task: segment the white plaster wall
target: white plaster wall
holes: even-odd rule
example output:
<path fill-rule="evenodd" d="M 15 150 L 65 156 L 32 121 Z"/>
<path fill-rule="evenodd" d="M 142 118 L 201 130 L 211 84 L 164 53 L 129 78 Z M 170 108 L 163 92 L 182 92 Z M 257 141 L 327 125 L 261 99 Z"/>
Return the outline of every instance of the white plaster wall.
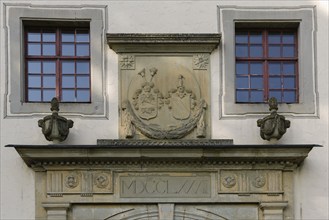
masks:
<path fill-rule="evenodd" d="M 1 210 L 0 219 L 34 219 L 34 172 L 26 166 L 14 149 L 3 147 L 8 144 L 48 144 L 37 125 L 38 117 L 6 117 L 5 111 L 6 107 L 4 98 L 7 84 L 5 51 L 4 4 L 67 5 L 89 4 L 94 5 L 108 5 L 108 29 L 110 33 L 218 33 L 218 5 L 259 6 L 275 6 L 292 7 L 300 5 L 316 5 L 316 22 L 317 26 L 316 41 L 316 67 L 317 71 L 316 86 L 318 94 L 319 117 L 287 117 L 291 122 L 291 126 L 285 135 L 278 143 L 285 144 L 299 144 L 314 143 L 323 145 L 322 148 L 313 149 L 310 154 L 296 174 L 295 195 L 295 219 L 329 220 L 328 206 L 328 94 L 328 1 L 322 1 L 227 1 L 199 1 L 195 0 L 187 1 L 125 1 L 86 1 L 82 0 L 60 1 L 8 1 L 0 0 L 0 85 L 1 93 L 0 98 L 1 142 L 0 146 L 1 164 Z M 112 50 L 106 49 L 107 64 L 106 89 L 108 108 L 107 118 L 92 119 L 88 118 L 70 117 L 75 123 L 66 144 L 96 144 L 96 139 L 109 139 L 118 137 L 118 79 L 117 56 Z M 260 138 L 256 122 L 262 115 L 256 117 L 220 118 L 221 73 L 220 60 L 220 52 L 217 48 L 211 55 L 211 83 L 212 138 L 227 138 L 234 139 L 234 144 L 265 144 L 269 143 Z"/>

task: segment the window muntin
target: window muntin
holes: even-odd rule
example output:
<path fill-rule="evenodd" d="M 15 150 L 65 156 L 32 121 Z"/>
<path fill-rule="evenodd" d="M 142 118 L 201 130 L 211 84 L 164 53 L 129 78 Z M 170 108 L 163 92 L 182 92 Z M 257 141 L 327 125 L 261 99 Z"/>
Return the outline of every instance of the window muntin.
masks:
<path fill-rule="evenodd" d="M 90 68 L 90 39 L 89 28 L 54 28 L 32 27 L 25 27 L 26 49 L 25 59 L 26 63 L 26 93 L 25 100 L 28 102 L 49 102 L 55 95 L 62 102 L 79 102 L 88 103 L 91 101 Z"/>
<path fill-rule="evenodd" d="M 236 58 L 235 69 L 236 81 L 235 85 L 236 89 L 236 103 L 264 103 L 271 97 L 275 97 L 280 103 L 298 103 L 298 70 L 297 33 L 296 29 L 277 30 L 275 29 L 257 29 L 253 30 L 243 29 L 236 29 L 235 40 L 235 54 Z"/>

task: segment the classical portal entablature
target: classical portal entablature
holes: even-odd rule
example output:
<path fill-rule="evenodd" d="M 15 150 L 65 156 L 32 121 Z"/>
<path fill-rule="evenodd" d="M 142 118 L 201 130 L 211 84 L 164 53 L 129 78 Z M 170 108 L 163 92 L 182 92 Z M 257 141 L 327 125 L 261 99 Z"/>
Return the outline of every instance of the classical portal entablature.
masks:
<path fill-rule="evenodd" d="M 210 138 L 210 54 L 218 45 L 220 41 L 220 34 L 108 34 L 107 36 L 109 47 L 119 54 L 120 94 L 121 111 L 120 118 L 120 138 L 141 139 L 191 139 Z"/>
<path fill-rule="evenodd" d="M 6 147 L 14 147 L 27 165 L 35 171 L 36 219 L 86 220 L 95 219 L 134 219 L 138 217 L 146 219 L 207 219 L 257 219 L 261 220 L 276 219 L 294 219 L 293 203 L 294 199 L 293 184 L 294 172 L 307 156 L 311 149 L 318 146 L 313 144 L 303 145 L 233 145 L 232 140 L 203 140 L 98 140 L 98 145 L 10 145 Z"/>

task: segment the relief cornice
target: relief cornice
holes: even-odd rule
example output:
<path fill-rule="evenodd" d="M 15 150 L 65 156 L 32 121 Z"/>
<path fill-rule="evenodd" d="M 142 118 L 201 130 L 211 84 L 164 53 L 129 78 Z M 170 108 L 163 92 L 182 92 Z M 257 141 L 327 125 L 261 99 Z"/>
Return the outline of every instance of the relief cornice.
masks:
<path fill-rule="evenodd" d="M 211 53 L 219 45 L 221 38 L 221 34 L 216 33 L 202 34 L 196 34 L 198 33 L 190 34 L 177 34 L 173 33 L 169 34 L 157 33 L 149 33 L 145 34 L 141 33 L 107 33 L 107 42 L 110 48 L 114 50 L 115 52 L 120 53 L 131 52 L 129 53 L 142 52 L 178 52 L 176 51 L 185 52 L 198 52 Z"/>
<path fill-rule="evenodd" d="M 192 166 L 204 165 L 212 167 L 216 166 L 221 167 L 234 167 L 257 166 L 265 168 L 274 167 L 280 169 L 284 169 L 293 170 L 307 157 L 310 150 L 314 147 L 320 147 L 317 145 L 248 145 L 218 144 L 221 140 L 179 140 L 173 141 L 169 140 L 163 141 L 155 141 L 141 140 L 137 141 L 129 140 L 104 140 L 98 145 L 8 145 L 5 147 L 14 147 L 19 154 L 28 166 L 40 171 L 49 167 L 68 166 L 74 167 L 79 166 L 87 166 L 104 167 L 104 165 L 109 165 L 124 166 L 129 165 L 134 166 L 147 165 L 160 167 L 172 165 L 184 167 L 185 166 Z"/>

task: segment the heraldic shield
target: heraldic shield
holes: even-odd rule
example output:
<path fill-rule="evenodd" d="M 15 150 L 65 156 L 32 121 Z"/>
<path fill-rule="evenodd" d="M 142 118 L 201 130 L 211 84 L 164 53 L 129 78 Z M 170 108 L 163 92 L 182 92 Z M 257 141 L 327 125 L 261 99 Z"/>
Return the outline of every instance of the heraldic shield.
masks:
<path fill-rule="evenodd" d="M 182 120 L 187 119 L 190 117 L 191 111 L 191 91 L 187 92 L 184 86 L 183 82 L 184 76 L 180 75 L 178 80 L 178 84 L 177 89 L 172 90 L 171 94 L 169 95 L 170 99 L 170 108 L 172 112 L 173 117 L 178 120 Z"/>
<path fill-rule="evenodd" d="M 204 117 L 206 106 L 205 101 L 200 97 L 199 86 L 195 79 L 188 78 L 188 73 L 180 74 L 176 74 L 176 78 L 175 83 L 161 83 L 165 82 L 161 76 L 154 77 L 159 70 L 154 67 L 150 69 L 147 75 L 144 67 L 131 82 L 129 88 L 127 100 L 122 105 L 122 120 L 125 138 L 133 138 L 137 132 L 149 138 L 156 139 L 174 139 L 181 138 L 192 132 L 196 128 L 196 135 L 199 139 L 205 137 Z M 163 74 L 164 77 L 169 74 Z M 165 96 L 160 92 L 164 92 Z"/>
<path fill-rule="evenodd" d="M 148 120 L 156 117 L 158 113 L 158 96 L 153 90 L 153 83 L 149 83 L 147 82 L 143 84 L 141 93 L 139 94 L 137 102 L 139 107 L 138 112 L 140 118 Z"/>

